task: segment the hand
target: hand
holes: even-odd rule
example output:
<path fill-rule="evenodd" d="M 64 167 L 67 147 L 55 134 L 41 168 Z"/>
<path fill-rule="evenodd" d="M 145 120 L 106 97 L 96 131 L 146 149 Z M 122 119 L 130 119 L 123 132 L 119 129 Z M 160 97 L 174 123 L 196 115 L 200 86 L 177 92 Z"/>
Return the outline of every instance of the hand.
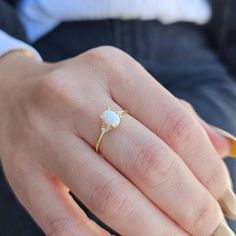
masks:
<path fill-rule="evenodd" d="M 68 194 L 69 189 L 89 208 L 101 219 L 121 234 L 126 236 L 161 235 L 213 235 L 231 235 L 225 224 L 221 223 L 223 216 L 217 200 L 221 199 L 230 185 L 227 169 L 199 122 L 181 105 L 179 101 L 166 90 L 134 60 L 122 51 L 109 47 L 101 47 L 86 52 L 74 58 L 54 64 L 41 63 L 28 58 L 19 53 L 11 53 L 0 61 L 1 80 L 0 105 L 0 153 L 7 178 L 18 198 L 47 235 L 107 235 L 109 234 L 89 220 Z M 101 123 L 99 116 L 108 106 L 113 110 L 127 109 L 130 114 L 125 114 L 119 127 L 104 136 L 100 148 L 104 158 L 95 152 L 94 148 L 100 133 Z"/>

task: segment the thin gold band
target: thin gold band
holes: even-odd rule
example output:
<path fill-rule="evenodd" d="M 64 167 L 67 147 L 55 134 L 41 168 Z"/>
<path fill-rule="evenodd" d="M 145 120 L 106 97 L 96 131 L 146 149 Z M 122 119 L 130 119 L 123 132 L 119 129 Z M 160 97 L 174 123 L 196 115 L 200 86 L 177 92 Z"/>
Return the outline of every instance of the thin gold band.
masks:
<path fill-rule="evenodd" d="M 96 144 L 96 152 L 99 153 L 99 148 L 103 137 L 105 133 L 106 132 L 101 132 Z"/>

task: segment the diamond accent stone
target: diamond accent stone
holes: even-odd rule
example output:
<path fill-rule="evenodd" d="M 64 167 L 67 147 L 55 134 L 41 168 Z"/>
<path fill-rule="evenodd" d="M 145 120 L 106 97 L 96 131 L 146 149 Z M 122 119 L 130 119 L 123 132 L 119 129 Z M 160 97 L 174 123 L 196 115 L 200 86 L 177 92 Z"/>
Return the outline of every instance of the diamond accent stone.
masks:
<path fill-rule="evenodd" d="M 105 110 L 102 114 L 101 117 L 104 123 L 108 125 L 108 128 L 109 126 L 116 127 L 120 124 L 120 117 L 116 112 L 109 109 Z"/>
<path fill-rule="evenodd" d="M 102 132 L 105 133 L 107 132 L 112 128 L 104 122 L 103 123 L 101 129 Z"/>

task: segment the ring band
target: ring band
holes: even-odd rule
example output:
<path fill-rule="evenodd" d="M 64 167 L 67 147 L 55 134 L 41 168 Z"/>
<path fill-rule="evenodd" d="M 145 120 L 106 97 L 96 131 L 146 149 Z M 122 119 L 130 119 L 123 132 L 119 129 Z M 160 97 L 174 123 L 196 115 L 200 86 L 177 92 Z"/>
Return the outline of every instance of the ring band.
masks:
<path fill-rule="evenodd" d="M 102 114 L 100 117 L 102 121 L 101 132 L 96 144 L 96 152 L 99 153 L 99 148 L 103 137 L 105 133 L 109 132 L 110 131 L 119 126 L 121 119 L 122 118 L 124 114 L 128 112 L 127 110 L 115 111 L 111 110 L 111 109 L 109 106 Z"/>

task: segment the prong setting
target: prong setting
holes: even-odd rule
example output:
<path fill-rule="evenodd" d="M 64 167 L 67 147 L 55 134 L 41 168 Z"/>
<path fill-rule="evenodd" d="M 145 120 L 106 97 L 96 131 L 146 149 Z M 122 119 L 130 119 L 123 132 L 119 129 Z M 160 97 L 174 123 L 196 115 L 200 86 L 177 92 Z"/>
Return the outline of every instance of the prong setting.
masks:
<path fill-rule="evenodd" d="M 119 125 L 121 121 L 122 115 L 127 112 L 127 110 L 119 111 L 113 111 L 109 106 L 104 112 L 103 110 L 102 116 L 101 114 L 100 118 L 102 121 L 101 132 L 96 144 L 96 152 L 99 153 L 99 147 L 103 137 L 105 133 L 106 133 L 119 126 Z"/>
<path fill-rule="evenodd" d="M 106 124 L 112 128 L 116 128 L 120 123 L 120 119 L 121 119 L 118 113 L 112 110 L 109 107 L 102 113 L 101 117 L 102 121 Z"/>

